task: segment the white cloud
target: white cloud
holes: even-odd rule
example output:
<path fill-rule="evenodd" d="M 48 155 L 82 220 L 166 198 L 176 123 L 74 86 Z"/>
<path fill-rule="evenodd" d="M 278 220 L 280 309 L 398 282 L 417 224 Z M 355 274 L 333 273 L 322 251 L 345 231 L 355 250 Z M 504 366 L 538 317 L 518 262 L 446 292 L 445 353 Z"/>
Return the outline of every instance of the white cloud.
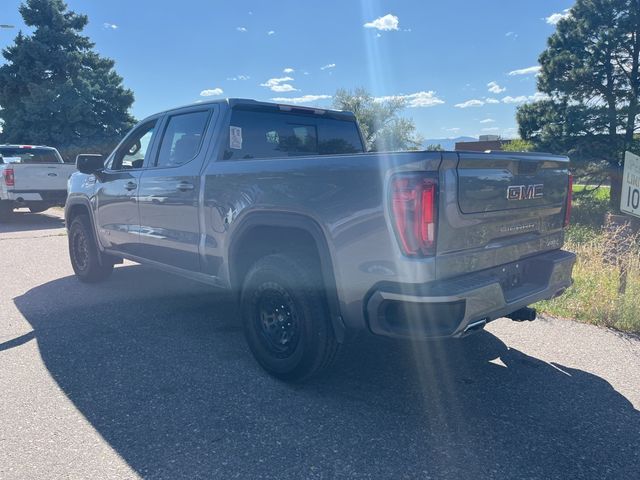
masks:
<path fill-rule="evenodd" d="M 562 20 L 567 18 L 571 16 L 570 9 L 566 9 L 561 12 L 557 13 L 554 13 L 549 16 L 545 18 L 546 23 L 552 25 L 556 25 Z"/>
<path fill-rule="evenodd" d="M 445 103 L 444 101 L 437 97 L 435 91 L 422 91 L 410 94 L 404 94 L 388 96 L 376 97 L 375 101 L 381 102 L 396 99 L 401 99 L 405 100 L 408 108 L 422 108 L 431 107 Z"/>
<path fill-rule="evenodd" d="M 519 104 L 524 103 L 528 100 L 528 96 L 519 96 L 515 97 L 509 96 L 505 96 L 502 100 L 503 103 L 508 104 Z"/>
<path fill-rule="evenodd" d="M 541 68 L 540 66 L 532 66 L 530 67 L 524 68 L 511 71 L 507 74 L 510 76 L 525 75 L 537 74 L 540 72 Z"/>
<path fill-rule="evenodd" d="M 332 69 L 336 67 L 336 64 L 334 63 L 330 63 L 332 64 L 328 64 L 321 67 L 320 70 L 323 70 Z"/>
<path fill-rule="evenodd" d="M 232 81 L 236 81 L 240 80 L 242 81 L 249 80 L 250 78 L 250 76 L 246 75 L 239 75 L 232 77 L 228 77 L 227 80 Z"/>
<path fill-rule="evenodd" d="M 512 31 L 505 33 L 506 38 L 507 37 L 509 37 L 518 38 L 518 34 Z"/>
<path fill-rule="evenodd" d="M 111 29 L 113 30 L 118 29 L 118 25 L 111 23 L 106 22 L 104 23 L 103 24 L 103 28 L 107 29 Z"/>
<path fill-rule="evenodd" d="M 399 20 L 397 16 L 390 14 L 386 15 L 378 18 L 370 22 L 365 23 L 364 26 L 366 28 L 374 28 L 379 30 L 386 31 L 398 30 Z"/>
<path fill-rule="evenodd" d="M 296 70 L 292 69 L 294 68 L 288 67 L 283 70 L 283 73 L 288 74 L 292 73 Z"/>
<path fill-rule="evenodd" d="M 483 100 L 476 99 L 472 99 L 467 101 L 453 105 L 457 108 L 482 107 L 485 103 Z"/>
<path fill-rule="evenodd" d="M 280 93 L 297 91 L 297 89 L 291 85 L 289 84 L 283 84 L 279 85 L 275 85 L 269 88 L 273 91 Z"/>
<path fill-rule="evenodd" d="M 247 28 L 242 26 L 238 26 L 240 27 L 236 27 L 236 30 L 240 32 L 247 32 Z"/>
<path fill-rule="evenodd" d="M 206 89 L 200 92 L 200 96 L 206 97 L 213 96 L 218 96 L 223 94 L 223 90 L 222 89 L 218 87 L 219 88 L 210 89 Z"/>
<path fill-rule="evenodd" d="M 329 95 L 303 95 L 305 96 L 289 98 L 281 97 L 272 98 L 271 100 L 278 103 L 288 103 L 295 104 L 315 102 L 315 101 L 328 99 L 333 98 Z"/>
<path fill-rule="evenodd" d="M 495 132 L 500 130 L 500 128 L 496 127 L 485 127 L 487 128 L 482 128 L 482 131 L 487 132 Z"/>
<path fill-rule="evenodd" d="M 277 78 L 272 78 L 263 83 L 259 86 L 267 87 L 275 92 L 286 92 L 297 91 L 297 89 L 290 84 L 286 83 L 294 80 L 292 77 L 287 76 L 283 77 Z"/>
<path fill-rule="evenodd" d="M 451 128 L 443 128 L 443 130 L 448 132 L 455 133 L 459 132 L 462 129 L 458 127 L 453 127 Z"/>
<path fill-rule="evenodd" d="M 480 121 L 481 124 L 494 123 L 495 121 L 496 120 L 489 118 L 487 118 Z"/>
<path fill-rule="evenodd" d="M 275 34 L 276 32 L 274 30 L 270 30 L 267 32 L 267 36 L 268 35 L 270 36 Z"/>
<path fill-rule="evenodd" d="M 536 92 L 535 94 L 528 97 L 528 100 L 531 101 L 536 101 L 547 100 L 550 98 L 547 94 L 539 92 Z"/>
<path fill-rule="evenodd" d="M 488 97 L 484 100 L 486 104 L 497 104 L 501 102 L 497 99 L 490 97 Z"/>
<path fill-rule="evenodd" d="M 490 81 L 487 85 L 489 92 L 496 94 L 502 93 L 502 92 L 506 91 L 506 87 L 501 87 L 499 84 L 494 81 Z"/>
<path fill-rule="evenodd" d="M 507 96 L 502 99 L 502 102 L 506 104 L 520 104 L 528 102 L 533 102 L 548 99 L 548 95 L 540 92 L 536 92 L 535 94 L 528 96 L 523 95 L 515 97 Z"/>

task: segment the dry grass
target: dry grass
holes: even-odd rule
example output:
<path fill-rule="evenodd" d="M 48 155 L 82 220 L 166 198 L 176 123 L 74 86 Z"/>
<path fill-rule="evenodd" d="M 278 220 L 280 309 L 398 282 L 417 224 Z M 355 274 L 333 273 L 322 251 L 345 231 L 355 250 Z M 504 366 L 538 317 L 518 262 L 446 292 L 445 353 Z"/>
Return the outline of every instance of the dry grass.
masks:
<path fill-rule="evenodd" d="M 565 249 L 575 252 L 578 257 L 573 276 L 575 283 L 564 295 L 551 301 L 541 302 L 536 306 L 542 311 L 554 315 L 609 327 L 629 332 L 640 333 L 640 243 L 637 237 L 623 243 L 619 257 L 623 259 L 627 268 L 627 288 L 624 294 L 619 293 L 620 279 L 620 267 L 605 260 L 609 255 L 612 246 L 620 243 L 620 231 L 607 231 L 603 226 L 605 214 L 610 210 L 609 201 L 610 188 L 605 187 L 594 190 L 576 185 L 574 189 L 574 208 L 572 214 L 572 226 L 567 230 Z"/>
<path fill-rule="evenodd" d="M 577 225 L 569 235 L 565 248 L 576 253 L 578 258 L 574 271 L 575 284 L 561 297 L 550 301 L 540 302 L 537 306 L 540 310 L 557 316 L 574 318 L 578 320 L 631 332 L 640 332 L 640 251 L 636 237 L 624 245 L 620 257 L 627 268 L 627 285 L 625 293 L 619 293 L 620 279 L 620 269 L 618 265 L 606 261 L 612 245 L 620 242 L 620 231 L 608 232 L 603 229 L 597 230 Z"/>

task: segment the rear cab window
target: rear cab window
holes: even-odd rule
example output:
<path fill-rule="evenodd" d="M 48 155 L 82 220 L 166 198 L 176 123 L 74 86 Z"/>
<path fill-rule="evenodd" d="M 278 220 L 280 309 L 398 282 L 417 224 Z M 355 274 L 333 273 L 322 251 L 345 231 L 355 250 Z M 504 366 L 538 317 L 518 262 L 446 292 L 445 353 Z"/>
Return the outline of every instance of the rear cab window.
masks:
<path fill-rule="evenodd" d="M 0 147 L 0 156 L 4 164 L 16 163 L 25 164 L 63 163 L 56 150 L 49 148 L 27 147 Z"/>
<path fill-rule="evenodd" d="M 360 153 L 364 151 L 362 140 L 355 120 L 344 120 L 311 113 L 290 112 L 274 110 L 264 110 L 236 107 L 232 112 L 228 135 L 222 154 L 224 160 L 260 159 L 296 156 L 349 154 Z"/>

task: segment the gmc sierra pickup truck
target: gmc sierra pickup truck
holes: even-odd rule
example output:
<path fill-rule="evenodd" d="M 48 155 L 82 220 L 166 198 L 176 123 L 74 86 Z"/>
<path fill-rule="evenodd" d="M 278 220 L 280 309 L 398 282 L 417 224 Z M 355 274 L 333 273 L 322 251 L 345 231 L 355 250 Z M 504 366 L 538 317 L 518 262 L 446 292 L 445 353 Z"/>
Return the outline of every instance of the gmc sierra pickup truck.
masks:
<path fill-rule="evenodd" d="M 61 156 L 55 148 L 43 146 L 23 145 L 0 145 L 0 221 L 5 221 L 10 218 L 15 208 L 28 208 L 33 213 L 42 212 L 53 206 L 64 206 L 66 198 L 67 179 L 76 171 L 74 164 L 65 164 Z"/>
<path fill-rule="evenodd" d="M 352 113 L 231 99 L 183 107 L 154 115 L 137 125 L 106 160 L 97 155 L 80 155 L 77 160 L 78 172 L 70 177 L 65 211 L 71 262 L 77 276 L 88 283 L 105 279 L 123 257 L 232 291 L 239 304 L 246 339 L 255 358 L 270 374 L 289 381 L 305 379 L 330 365 L 339 347 L 360 332 L 416 340 L 462 337 L 505 315 L 519 321 L 536 318 L 531 303 L 561 295 L 570 284 L 575 255 L 561 249 L 571 206 L 571 178 L 566 157 L 535 153 L 418 151 L 389 153 L 366 153 L 357 121 Z"/>

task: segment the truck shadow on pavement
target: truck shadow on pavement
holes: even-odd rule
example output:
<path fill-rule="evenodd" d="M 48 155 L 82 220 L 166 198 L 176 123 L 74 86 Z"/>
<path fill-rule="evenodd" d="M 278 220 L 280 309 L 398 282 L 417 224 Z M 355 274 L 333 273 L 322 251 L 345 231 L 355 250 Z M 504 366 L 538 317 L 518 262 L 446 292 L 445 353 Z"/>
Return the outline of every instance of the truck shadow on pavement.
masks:
<path fill-rule="evenodd" d="M 636 478 L 640 452 L 640 413 L 606 381 L 587 372 L 549 364 L 508 347 L 496 337 L 486 332 L 452 345 L 439 343 L 417 344 L 368 338 L 348 347 L 332 373 L 305 385 L 289 386 L 267 376 L 255 364 L 246 348 L 235 307 L 229 296 L 211 291 L 204 287 L 139 266 L 119 267 L 105 284 L 86 286 L 69 276 L 41 285 L 13 300 L 32 326 L 44 364 L 68 397 L 116 452 L 141 476 L 153 478 L 326 478 L 349 477 L 388 478 Z"/>
<path fill-rule="evenodd" d="M 59 229 L 64 228 L 64 220 L 58 212 L 50 210 L 40 213 L 30 213 L 25 210 L 17 210 L 8 221 L 0 222 L 0 234 L 5 233 L 23 232 L 40 230 Z"/>

